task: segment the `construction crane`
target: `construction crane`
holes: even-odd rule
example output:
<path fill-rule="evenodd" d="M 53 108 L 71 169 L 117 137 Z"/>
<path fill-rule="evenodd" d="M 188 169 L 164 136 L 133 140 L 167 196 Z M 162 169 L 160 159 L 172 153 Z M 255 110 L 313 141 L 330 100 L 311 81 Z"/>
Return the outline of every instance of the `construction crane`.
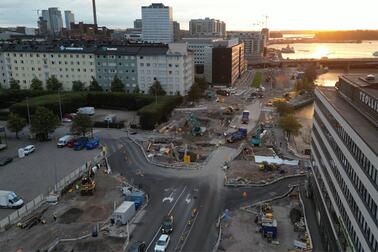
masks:
<path fill-rule="evenodd" d="M 269 16 L 267 15 L 262 16 L 265 18 L 265 28 L 268 28 L 268 22 Z"/>

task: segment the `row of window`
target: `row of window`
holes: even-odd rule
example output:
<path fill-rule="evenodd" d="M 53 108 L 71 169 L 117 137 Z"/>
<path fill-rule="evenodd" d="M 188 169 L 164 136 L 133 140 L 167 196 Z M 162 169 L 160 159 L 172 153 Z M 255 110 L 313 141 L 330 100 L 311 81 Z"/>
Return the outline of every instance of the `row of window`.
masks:
<path fill-rule="evenodd" d="M 74 58 L 74 55 L 72 54 L 56 54 L 55 56 L 58 58 L 62 58 L 60 57 L 67 58 Z M 79 55 L 80 54 L 75 54 L 76 59 L 77 58 L 80 58 L 80 55 L 81 55 L 81 58 L 88 58 L 92 58 L 92 55 L 81 54 Z M 40 54 L 38 53 L 31 53 L 30 52 L 29 57 L 34 57 L 34 56 L 38 58 L 40 57 Z M 14 58 L 15 57 L 19 56 L 20 57 L 24 57 L 24 55 L 23 53 L 19 53 L 18 55 L 15 53 L 13 53 Z M 45 54 L 41 54 L 41 57 L 45 58 L 48 56 Z M 50 58 L 54 58 L 54 55 L 55 54 L 50 54 Z M 7 56 L 10 56 L 10 53 L 7 53 Z M 29 54 L 25 53 L 25 57 L 27 57 L 27 55 Z"/>
<path fill-rule="evenodd" d="M 335 177 L 348 203 L 348 204 L 354 215 L 356 220 L 357 220 L 361 230 L 365 237 L 371 247 L 373 247 L 377 242 L 374 237 L 374 236 L 366 222 L 364 217 L 361 212 L 358 206 L 349 190 L 349 189 L 342 177 L 332 158 L 328 152 L 316 128 L 314 126 L 313 130 L 316 137 L 323 151 L 327 158 L 329 166 L 330 166 Z M 354 229 L 350 234 L 352 238 L 356 235 Z M 339 197 L 336 197 L 335 200 L 340 200 Z M 357 247 L 360 245 L 356 243 Z M 341 209 L 345 212 L 344 208 Z M 342 206 L 341 200 L 340 203 Z M 332 186 L 334 186 L 333 184 L 332 182 Z M 349 216 L 347 219 L 349 220 Z"/>
<path fill-rule="evenodd" d="M 59 61 L 57 62 L 53 61 L 49 62 L 47 60 L 43 60 L 43 64 L 46 64 L 51 63 L 53 65 L 56 63 L 60 65 L 64 63 L 66 65 L 70 64 L 73 65 L 76 63 L 72 61 L 71 62 L 63 61 L 65 62 Z M 14 60 L 15 65 L 16 64 L 20 63 L 21 64 L 29 64 L 26 60 L 26 62 L 23 60 L 17 61 L 19 60 Z M 34 61 L 32 60 L 31 59 L 30 64 L 34 64 Z M 77 61 L 76 64 L 79 65 L 80 65 L 80 61 Z M 86 65 L 86 62 L 84 61 L 81 63 L 84 65 Z M 89 65 L 93 65 L 93 62 L 89 62 Z M 41 62 L 39 61 L 36 62 L 37 64 L 41 64 Z"/>
<path fill-rule="evenodd" d="M 333 127 L 335 128 L 337 133 L 348 149 L 354 158 L 364 171 L 368 178 L 372 181 L 374 185 L 378 188 L 378 173 L 377 169 L 374 165 L 364 154 L 358 146 L 346 132 L 342 126 L 338 122 L 331 113 L 327 110 L 323 104 L 320 101 L 316 103 L 319 108 Z"/>
<path fill-rule="evenodd" d="M 349 178 L 352 182 L 356 190 L 359 194 L 366 207 L 368 208 L 371 215 L 376 221 L 378 220 L 377 205 L 374 201 L 370 194 L 366 189 L 364 185 L 361 181 L 353 168 L 350 164 L 345 156 L 337 144 L 332 137 L 330 133 L 323 123 L 320 119 L 318 115 L 315 110 L 314 118 L 325 134 L 334 152 L 338 158 Z"/>
<path fill-rule="evenodd" d="M 364 249 L 362 247 L 357 235 L 346 211 L 341 201 L 337 191 L 334 185 L 326 167 L 325 166 L 317 148 L 315 144 L 313 142 L 312 144 L 312 148 L 313 152 L 317 159 L 318 160 L 320 161 L 319 165 L 322 170 L 325 177 L 326 177 L 327 183 L 329 186 L 334 199 L 340 212 L 341 216 L 343 220 L 346 225 L 346 228 L 350 236 L 355 247 L 360 252 L 364 252 Z M 321 140 L 319 134 L 315 133 L 316 129 L 314 127 L 313 131 L 317 138 L 317 139 Z M 375 252 L 378 247 L 377 241 L 374 246 L 375 246 Z"/>
<path fill-rule="evenodd" d="M 100 70 L 102 69 L 97 69 L 97 72 L 102 72 L 102 71 L 106 73 L 108 72 L 111 73 L 123 73 L 123 72 L 122 70 L 116 69 L 118 70 L 114 69 L 106 69 Z M 123 71 L 126 73 L 130 73 L 129 72 L 133 73 L 136 71 L 133 69 L 129 71 L 130 70 L 127 70 Z"/>

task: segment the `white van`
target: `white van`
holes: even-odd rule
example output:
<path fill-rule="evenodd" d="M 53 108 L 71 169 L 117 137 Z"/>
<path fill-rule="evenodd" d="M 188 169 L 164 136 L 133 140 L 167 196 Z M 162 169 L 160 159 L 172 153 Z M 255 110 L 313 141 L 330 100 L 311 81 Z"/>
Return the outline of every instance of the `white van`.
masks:
<path fill-rule="evenodd" d="M 0 191 L 0 207 L 3 208 L 19 208 L 23 206 L 24 202 L 21 198 L 16 195 L 17 194 L 11 191 Z"/>
<path fill-rule="evenodd" d="M 77 110 L 77 114 L 83 114 L 91 116 L 95 114 L 95 110 L 94 107 L 82 107 Z"/>
<path fill-rule="evenodd" d="M 60 148 L 61 148 L 65 147 L 70 140 L 74 138 L 73 137 L 72 135 L 66 135 L 60 138 L 59 139 L 57 143 L 57 147 Z"/>

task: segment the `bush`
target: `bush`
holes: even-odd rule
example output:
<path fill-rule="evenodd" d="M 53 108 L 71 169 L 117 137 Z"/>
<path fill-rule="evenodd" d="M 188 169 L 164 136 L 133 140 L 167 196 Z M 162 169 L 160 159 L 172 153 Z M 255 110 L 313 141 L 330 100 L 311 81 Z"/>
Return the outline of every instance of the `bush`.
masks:
<path fill-rule="evenodd" d="M 29 99 L 29 110 L 31 115 L 35 113 L 36 108 L 41 106 L 53 111 L 53 113 L 60 116 L 59 99 L 58 94 L 50 94 Z M 75 93 L 69 92 L 61 93 L 62 114 L 76 112 L 77 108 L 87 105 L 86 93 L 81 93 L 79 92 Z M 14 104 L 10 107 L 10 112 L 16 113 L 25 118 L 27 118 L 27 108 L 26 101 Z"/>
<path fill-rule="evenodd" d="M 157 104 L 154 102 L 138 110 L 138 113 L 140 117 L 140 125 L 142 129 L 149 130 L 154 129 L 155 125 L 167 121 L 173 109 L 179 105 L 182 101 L 182 96 L 164 96 L 162 97 L 158 97 L 158 102 Z"/>
<path fill-rule="evenodd" d="M 24 90 L 2 90 L 0 93 L 0 108 L 8 108 L 12 105 L 19 102 L 23 101 L 27 97 L 35 97 L 49 94 L 53 93 L 50 91 L 32 90 L 28 90 L 22 89 Z"/>
<path fill-rule="evenodd" d="M 103 93 L 97 92 L 99 93 L 89 93 L 87 97 L 87 102 L 88 104 L 97 108 L 125 109 L 130 110 L 137 110 L 153 102 L 156 99 L 152 96 L 140 94 L 135 94 L 115 93 L 117 92 L 109 93 Z"/>

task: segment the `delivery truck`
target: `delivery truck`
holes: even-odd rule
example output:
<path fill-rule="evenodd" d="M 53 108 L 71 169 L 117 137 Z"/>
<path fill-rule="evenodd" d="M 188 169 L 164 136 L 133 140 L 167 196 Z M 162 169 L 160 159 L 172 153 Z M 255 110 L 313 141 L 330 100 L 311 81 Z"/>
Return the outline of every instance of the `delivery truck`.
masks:
<path fill-rule="evenodd" d="M 0 193 L 0 207 L 3 208 L 19 208 L 23 206 L 24 205 L 24 201 L 15 193 L 11 191 L 5 191 L 1 190 Z"/>

